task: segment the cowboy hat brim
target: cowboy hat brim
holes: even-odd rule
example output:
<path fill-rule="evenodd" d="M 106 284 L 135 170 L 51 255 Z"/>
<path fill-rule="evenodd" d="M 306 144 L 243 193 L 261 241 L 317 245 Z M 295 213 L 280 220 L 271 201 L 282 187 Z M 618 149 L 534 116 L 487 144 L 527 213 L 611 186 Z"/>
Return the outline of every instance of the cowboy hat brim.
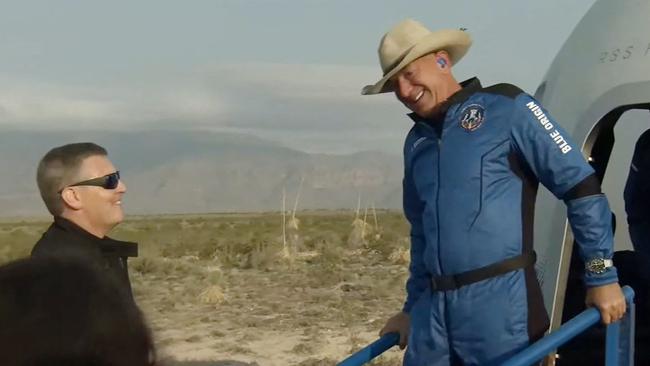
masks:
<path fill-rule="evenodd" d="M 427 54 L 438 51 L 444 50 L 449 54 L 450 60 L 452 65 L 456 64 L 467 52 L 472 43 L 470 36 L 465 31 L 457 30 L 439 30 L 427 35 L 414 46 L 406 50 L 400 62 L 385 74 L 383 78 L 373 85 L 368 85 L 363 88 L 361 92 L 362 95 L 369 95 L 390 92 L 385 85 L 388 80 L 411 62 Z"/>

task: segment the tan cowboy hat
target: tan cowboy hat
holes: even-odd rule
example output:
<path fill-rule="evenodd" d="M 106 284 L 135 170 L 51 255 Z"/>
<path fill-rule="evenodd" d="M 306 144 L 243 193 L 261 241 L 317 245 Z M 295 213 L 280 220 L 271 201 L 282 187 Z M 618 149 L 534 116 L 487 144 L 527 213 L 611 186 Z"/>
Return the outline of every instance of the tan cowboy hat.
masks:
<path fill-rule="evenodd" d="M 452 65 L 456 63 L 465 55 L 472 43 L 469 34 L 462 30 L 450 29 L 445 29 L 432 32 L 415 20 L 407 19 L 394 26 L 382 39 L 378 48 L 379 59 L 383 72 L 383 78 L 373 85 L 368 85 L 363 88 L 361 94 L 366 95 L 384 93 L 390 91 L 385 89 L 385 82 L 414 60 L 429 53 L 442 50 L 446 51 L 449 55 Z"/>

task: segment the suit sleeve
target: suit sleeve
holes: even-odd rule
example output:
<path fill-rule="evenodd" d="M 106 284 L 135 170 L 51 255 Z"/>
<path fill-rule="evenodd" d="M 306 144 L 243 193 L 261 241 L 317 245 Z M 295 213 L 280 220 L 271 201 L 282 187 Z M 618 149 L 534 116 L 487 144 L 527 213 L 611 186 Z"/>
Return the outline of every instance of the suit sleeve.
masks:
<path fill-rule="evenodd" d="M 409 277 L 406 284 L 407 297 L 402 310 L 406 313 L 409 313 L 414 304 L 430 284 L 430 280 L 425 267 L 424 262 L 425 239 L 423 230 L 422 217 L 424 206 L 417 193 L 410 170 L 407 166 L 407 162 L 405 160 L 405 171 L 403 183 L 403 206 L 405 215 L 410 224 L 410 239 L 411 243 L 410 254 Z"/>
<path fill-rule="evenodd" d="M 600 192 L 600 185 L 592 169 L 580 152 L 579 146 L 574 143 L 568 133 L 556 123 L 544 108 L 529 95 L 522 93 L 515 100 L 511 123 L 511 134 L 516 149 L 520 152 L 542 184 L 558 198 L 563 199 L 567 207 L 567 216 L 584 262 L 596 258 L 612 259 L 613 254 L 613 238 L 611 222 L 611 211 L 606 197 Z M 616 268 L 611 268 L 601 274 L 596 274 L 586 271 L 584 279 L 586 285 L 591 287 L 613 283 L 618 281 Z"/>

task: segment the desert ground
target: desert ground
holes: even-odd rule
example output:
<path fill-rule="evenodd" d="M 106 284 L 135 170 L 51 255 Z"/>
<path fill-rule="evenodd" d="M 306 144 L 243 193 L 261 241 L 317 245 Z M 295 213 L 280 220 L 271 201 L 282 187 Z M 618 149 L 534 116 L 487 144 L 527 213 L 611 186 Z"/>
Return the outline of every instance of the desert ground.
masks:
<path fill-rule="evenodd" d="M 139 243 L 139 257 L 129 261 L 130 276 L 137 302 L 143 311 L 152 330 L 161 364 L 172 366 L 228 366 L 333 365 L 375 339 L 385 320 L 401 308 L 408 269 L 408 226 L 400 212 L 382 211 L 360 212 L 342 211 L 299 211 L 295 217 L 277 212 L 253 214 L 220 214 L 130 217 L 113 231 L 110 236 Z M 43 220 L 13 219 L 0 224 L 0 264 L 28 255 L 34 243 L 50 223 Z M 397 365 L 401 363 L 401 352 L 394 348 L 376 360 L 373 365 Z"/>

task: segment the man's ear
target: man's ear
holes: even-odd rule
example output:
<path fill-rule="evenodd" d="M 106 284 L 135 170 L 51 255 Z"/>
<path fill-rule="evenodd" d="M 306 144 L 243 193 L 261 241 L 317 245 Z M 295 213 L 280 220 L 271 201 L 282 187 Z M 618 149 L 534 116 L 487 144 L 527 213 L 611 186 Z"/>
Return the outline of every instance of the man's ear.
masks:
<path fill-rule="evenodd" d="M 439 51 L 435 53 L 436 62 L 441 69 L 444 69 L 449 70 L 451 67 L 451 61 L 449 55 L 446 51 Z"/>
<path fill-rule="evenodd" d="M 82 208 L 82 201 L 80 196 L 76 190 L 67 188 L 69 189 L 64 189 L 61 193 L 61 197 L 64 203 L 64 205 L 68 207 L 73 210 L 78 210 Z"/>

